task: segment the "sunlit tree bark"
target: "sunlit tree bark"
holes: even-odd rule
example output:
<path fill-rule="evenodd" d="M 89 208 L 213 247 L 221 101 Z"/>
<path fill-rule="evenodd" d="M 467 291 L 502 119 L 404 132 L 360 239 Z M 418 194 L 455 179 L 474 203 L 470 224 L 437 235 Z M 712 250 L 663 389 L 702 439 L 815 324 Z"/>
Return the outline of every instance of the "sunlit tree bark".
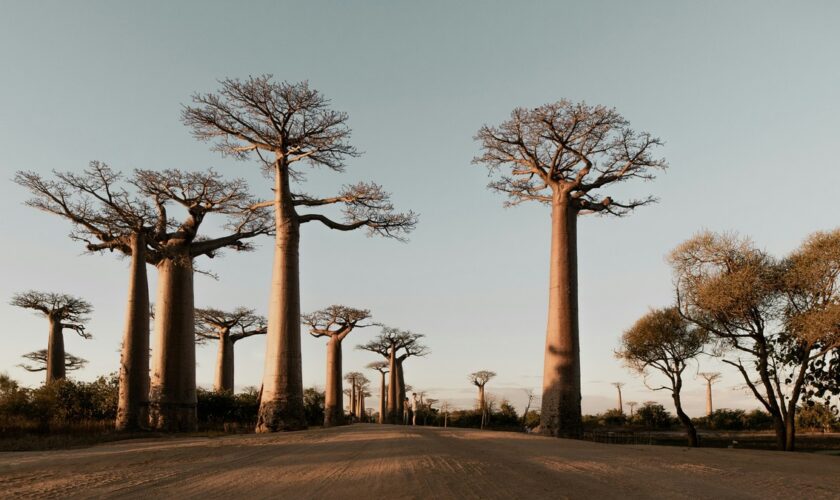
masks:
<path fill-rule="evenodd" d="M 712 414 L 713 410 L 712 386 L 721 376 L 721 374 L 717 372 L 701 372 L 697 374 L 706 381 L 706 415 L 709 416 Z"/>
<path fill-rule="evenodd" d="M 348 114 L 330 109 L 329 100 L 305 83 L 274 82 L 269 75 L 242 80 L 224 79 L 217 93 L 193 95 L 194 106 L 184 109 L 183 119 L 198 139 L 214 141 L 220 152 L 242 158 L 254 153 L 274 178 L 274 202 L 276 234 L 271 294 L 269 306 L 266 360 L 257 431 L 262 432 L 305 428 L 301 366 L 299 263 L 300 224 L 317 221 L 332 229 L 343 231 L 367 228 L 368 234 L 399 238 L 414 227 L 417 219 L 414 213 L 395 213 L 387 192 L 374 183 L 364 183 L 345 186 L 337 196 L 321 198 L 293 192 L 291 182 L 302 177 L 297 167 L 301 162 L 339 172 L 343 170 L 345 160 L 359 155 L 349 143 L 350 130 L 347 124 Z M 298 213 L 300 207 L 314 208 L 342 204 L 345 221 L 339 222 L 319 213 Z"/>
<path fill-rule="evenodd" d="M 630 129 L 627 121 L 613 109 L 564 100 L 532 109 L 516 108 L 509 119 L 497 127 L 483 126 L 475 137 L 484 151 L 473 162 L 485 165 L 498 177 L 489 184 L 489 188 L 509 196 L 508 206 L 534 200 L 551 207 L 551 243 L 549 285 L 549 305 L 544 360 L 541 430 L 545 434 L 562 437 L 580 437 L 582 432 L 581 419 L 580 366 L 578 316 L 577 216 L 589 213 L 624 216 L 636 208 L 654 202 L 652 197 L 621 202 L 600 194 L 602 188 L 634 179 L 652 180 L 655 171 L 666 168 L 666 161 L 653 157 L 652 150 L 662 142 L 648 133 L 637 133 Z"/>
<path fill-rule="evenodd" d="M 141 192 L 160 201 L 156 209 L 161 213 L 160 220 L 167 220 L 167 204 L 179 205 L 187 211 L 184 220 L 172 228 L 161 226 L 156 228 L 155 241 L 160 256 L 157 263 L 158 277 L 158 289 L 155 307 L 155 345 L 153 351 L 150 399 L 150 426 L 154 429 L 166 431 L 193 431 L 196 426 L 195 340 L 194 274 L 193 259 L 203 255 L 213 258 L 223 247 L 245 252 L 252 248 L 245 240 L 272 232 L 273 226 L 270 216 L 247 192 L 247 185 L 241 180 L 226 181 L 213 171 L 197 172 L 137 170 L 133 182 Z M 199 228 L 207 216 L 216 212 L 227 217 L 227 235 L 214 238 L 199 237 Z"/>

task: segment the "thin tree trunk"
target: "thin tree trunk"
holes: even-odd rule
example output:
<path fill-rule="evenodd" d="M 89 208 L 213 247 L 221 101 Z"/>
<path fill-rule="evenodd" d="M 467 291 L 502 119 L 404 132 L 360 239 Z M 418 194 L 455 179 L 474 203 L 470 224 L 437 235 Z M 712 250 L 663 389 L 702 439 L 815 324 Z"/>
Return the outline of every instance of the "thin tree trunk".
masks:
<path fill-rule="evenodd" d="M 541 421 L 541 433 L 558 437 L 579 438 L 582 433 L 581 410 L 580 365 L 578 320 L 577 248 L 577 210 L 571 207 L 566 194 L 556 192 L 552 207 L 552 243 L 551 247 L 549 309 L 545 348 Z"/>
<path fill-rule="evenodd" d="M 328 427 L 346 424 L 344 415 L 343 402 L 342 377 L 342 358 L 341 341 L 335 337 L 331 337 L 328 342 L 327 347 L 327 366 L 325 400 L 324 427 Z"/>
<path fill-rule="evenodd" d="M 65 378 L 66 374 L 64 339 L 61 318 L 52 316 L 48 318 L 49 320 L 49 332 L 47 354 L 46 384 Z"/>
<path fill-rule="evenodd" d="M 387 410 L 388 411 L 387 422 L 391 424 L 397 424 L 401 422 L 402 414 L 401 407 L 398 403 L 399 395 L 399 390 L 397 366 L 395 350 L 393 344 L 390 349 L 389 360 L 389 382 L 388 387 Z"/>
<path fill-rule="evenodd" d="M 299 260 L 299 224 L 293 205 L 289 183 L 288 167 L 278 162 L 275 173 L 275 210 L 276 234 L 271 294 L 269 307 L 265 365 L 263 384 L 264 390 L 256 428 L 256 432 L 272 432 L 305 429 L 306 423 L 303 399 L 300 317 Z"/>
<path fill-rule="evenodd" d="M 385 414 L 387 406 L 387 391 L 385 377 L 385 373 L 380 371 L 381 375 L 380 395 L 379 416 L 378 423 L 381 424 L 385 423 Z"/>
<path fill-rule="evenodd" d="M 176 255 L 162 260 L 158 265 L 158 291 L 155 309 L 155 343 L 150 401 L 150 426 L 155 430 L 188 432 L 196 430 L 196 381 L 193 270 L 192 260 L 185 250 Z"/>
<path fill-rule="evenodd" d="M 690 447 L 697 447 L 698 443 L 697 432 L 691 420 L 683 410 L 681 403 L 680 392 L 679 388 L 672 393 L 672 397 L 674 402 L 677 415 L 680 421 L 686 429 L 688 441 Z"/>
<path fill-rule="evenodd" d="M 233 393 L 234 389 L 234 342 L 231 340 L 229 332 L 220 333 L 217 357 L 217 363 L 214 390 L 219 393 L 228 392 Z"/>
<path fill-rule="evenodd" d="M 131 237 L 131 259 L 128 298 L 120 364 L 118 406 L 115 428 L 119 431 L 134 431 L 148 428 L 150 379 L 149 372 L 149 329 L 150 315 L 149 292 L 146 263 L 146 248 L 145 237 L 141 232 Z"/>
<path fill-rule="evenodd" d="M 363 423 L 366 415 L 365 412 L 365 401 L 363 389 L 360 389 L 359 394 L 359 400 L 357 409 L 359 420 Z"/>

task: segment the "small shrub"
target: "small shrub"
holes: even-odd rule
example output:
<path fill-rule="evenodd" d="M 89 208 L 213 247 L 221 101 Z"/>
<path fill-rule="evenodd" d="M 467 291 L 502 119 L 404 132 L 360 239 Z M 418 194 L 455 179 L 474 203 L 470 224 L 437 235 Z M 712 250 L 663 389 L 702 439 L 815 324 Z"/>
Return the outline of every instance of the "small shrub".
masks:
<path fill-rule="evenodd" d="M 716 410 L 706 417 L 706 424 L 708 429 L 715 430 L 743 430 L 746 414 L 742 409 L 733 410 L 724 408 Z"/>
<path fill-rule="evenodd" d="M 325 392 L 313 387 L 311 387 L 304 390 L 304 405 L 305 417 L 308 425 L 313 426 L 319 426 L 323 425 L 325 408 Z"/>
<path fill-rule="evenodd" d="M 671 427 L 674 422 L 674 417 L 660 404 L 652 402 L 647 402 L 638 409 L 634 416 L 633 422 L 644 427 L 652 429 L 662 429 Z"/>
<path fill-rule="evenodd" d="M 624 413 L 617 409 L 611 409 L 598 416 L 599 423 L 604 426 L 611 427 L 624 426 L 627 422 L 627 417 Z"/>

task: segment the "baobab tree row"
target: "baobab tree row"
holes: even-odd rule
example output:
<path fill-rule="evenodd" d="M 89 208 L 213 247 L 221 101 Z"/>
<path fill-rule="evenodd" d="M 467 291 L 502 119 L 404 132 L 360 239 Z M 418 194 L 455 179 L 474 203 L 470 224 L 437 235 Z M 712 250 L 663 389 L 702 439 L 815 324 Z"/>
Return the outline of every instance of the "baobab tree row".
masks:
<path fill-rule="evenodd" d="M 251 197 L 243 180 L 226 181 L 213 171 L 197 172 L 137 170 L 127 181 L 133 191 L 120 184 L 124 176 L 95 161 L 81 174 L 57 173 L 49 180 L 33 172 L 18 172 L 15 180 L 35 195 L 27 204 L 68 219 L 74 226 L 72 238 L 83 243 L 88 251 L 116 251 L 131 257 L 128 302 L 121 360 L 118 429 L 144 428 L 148 417 L 152 429 L 176 431 L 195 428 L 195 315 L 193 286 L 194 258 L 202 256 L 214 257 L 223 247 L 245 252 L 253 247 L 247 240 L 262 235 L 275 235 L 275 253 L 267 329 L 266 363 L 257 431 L 291 430 L 305 427 L 301 368 L 298 251 L 301 225 L 315 220 L 334 230 L 349 231 L 366 227 L 368 234 L 400 239 L 415 226 L 417 219 L 413 212 L 396 213 L 387 192 L 374 182 L 345 185 L 336 196 L 320 197 L 292 191 L 292 182 L 301 180 L 300 164 L 342 172 L 345 159 L 359 155 L 348 141 L 347 114 L 329 109 L 329 101 L 305 83 L 274 83 L 268 75 L 244 80 L 224 80 L 218 93 L 193 96 L 194 106 L 184 108 L 183 119 L 199 139 L 214 141 L 218 151 L 243 159 L 252 153 L 274 177 L 274 200 L 265 202 Z M 148 365 L 149 331 L 149 296 L 145 265 L 155 265 L 159 273 L 155 317 L 156 342 L 151 380 Z M 229 234 L 213 237 L 199 235 L 199 226 L 210 213 L 224 217 Z M 337 221 L 319 213 L 299 213 L 300 208 L 316 208 L 330 205 L 343 205 L 344 220 Z M 172 205 L 180 206 L 185 214 L 179 222 L 168 213 Z"/>
<path fill-rule="evenodd" d="M 145 287 L 143 262 L 155 264 L 161 273 L 164 294 L 160 344 L 170 352 L 155 363 L 154 414 L 157 428 L 189 427 L 191 411 L 188 401 L 194 381 L 169 376 L 174 367 L 194 364 L 191 343 L 183 342 L 192 326 L 191 302 L 168 296 L 192 296 L 192 259 L 227 246 L 244 250 L 244 239 L 261 234 L 274 233 L 275 245 L 272 285 L 267 322 L 267 350 L 257 431 L 291 430 L 305 427 L 300 352 L 299 244 L 301 224 L 316 221 L 341 232 L 367 227 L 369 234 L 400 239 L 417 224 L 414 213 L 395 213 L 387 195 L 377 184 L 363 183 L 344 187 L 336 196 L 319 197 L 293 191 L 293 183 L 302 178 L 301 164 L 342 172 L 347 159 L 359 154 L 350 144 L 346 113 L 330 109 L 328 99 L 304 83 L 275 83 L 267 75 L 244 80 L 224 79 L 218 92 L 193 96 L 193 105 L 184 108 L 183 119 L 198 139 L 212 141 L 216 150 L 239 159 L 255 157 L 274 178 L 274 200 L 238 205 L 231 212 L 254 217 L 230 237 L 217 240 L 218 248 L 208 249 L 206 241 L 194 238 L 197 227 L 207 211 L 223 212 L 224 197 L 206 210 L 201 203 L 184 204 L 191 216 L 176 228 L 160 209 L 170 198 L 183 202 L 172 189 L 156 189 L 157 182 L 139 182 L 162 202 L 149 204 L 154 210 L 127 211 L 129 223 L 116 228 L 93 225 L 85 212 L 68 217 L 95 241 L 88 241 L 90 250 L 115 249 L 133 256 L 132 289 Z M 601 193 L 605 187 L 635 179 L 648 180 L 668 165 L 652 153 L 662 142 L 646 132 L 637 133 L 616 110 L 562 100 L 533 109 L 516 109 L 502 125 L 481 127 L 476 137 L 483 151 L 475 160 L 498 176 L 489 187 L 510 196 L 510 206 L 531 200 L 549 205 L 552 212 L 548 325 L 546 335 L 541 420 L 541 430 L 549 435 L 575 437 L 581 435 L 579 334 L 578 329 L 576 227 L 577 216 L 591 213 L 622 216 L 655 200 L 650 197 L 621 201 Z M 395 420 L 401 405 L 399 362 L 394 353 L 398 348 L 390 341 L 384 350 L 389 360 L 388 420 Z M 300 213 L 299 209 L 325 206 L 344 203 L 345 220 L 340 222 L 318 213 Z M 138 331 L 125 346 L 136 360 L 145 350 Z M 66 215 L 60 195 L 49 200 L 53 212 Z M 273 207 L 273 225 L 267 228 L 260 208 Z M 131 306 L 129 317 L 145 315 L 143 303 Z M 111 195 L 98 197 L 108 211 L 114 210 Z"/>
<path fill-rule="evenodd" d="M 11 301 L 12 305 L 37 311 L 49 320 L 48 348 L 22 355 L 34 365 L 20 364 L 22 368 L 31 372 L 46 371 L 46 384 L 65 378 L 67 371 L 75 371 L 87 364 L 87 360 L 71 355 L 65 351 L 63 333 L 65 329 L 72 329 L 85 339 L 93 338 L 86 330 L 85 325 L 89 318 L 85 315 L 93 311 L 92 306 L 83 299 L 64 294 L 30 291 L 14 295 Z M 265 320 L 260 316 L 255 315 L 253 309 L 239 308 L 232 312 L 226 312 L 216 309 L 195 309 L 196 342 L 203 345 L 208 339 L 218 340 L 219 344 L 214 389 L 218 392 L 229 392 L 233 390 L 233 344 L 246 337 L 265 333 Z"/>
<path fill-rule="evenodd" d="M 840 393 L 840 236 L 840 230 L 814 233 L 786 258 L 778 259 L 759 249 L 748 239 L 732 234 L 700 233 L 673 250 L 669 256 L 676 282 L 675 305 L 668 308 L 652 310 L 624 334 L 618 355 L 643 374 L 650 367 L 667 377 L 668 385 L 659 387 L 672 393 L 678 416 L 686 427 L 691 445 L 696 445 L 696 432 L 681 407 L 682 375 L 687 363 L 702 353 L 712 354 L 736 369 L 742 376 L 746 386 L 773 419 L 778 449 L 795 450 L 795 419 L 798 406 L 803 399 L 829 398 Z M 711 384 L 718 374 L 705 374 L 709 396 L 707 404 L 711 409 Z"/>

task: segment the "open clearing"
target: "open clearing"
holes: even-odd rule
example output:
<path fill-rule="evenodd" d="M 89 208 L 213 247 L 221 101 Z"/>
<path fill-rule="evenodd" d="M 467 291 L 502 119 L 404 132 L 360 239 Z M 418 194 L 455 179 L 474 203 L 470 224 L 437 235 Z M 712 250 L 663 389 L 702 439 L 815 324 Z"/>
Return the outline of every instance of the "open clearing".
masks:
<path fill-rule="evenodd" d="M 146 439 L 106 444 L 84 449 L 42 452 L 0 453 L 0 497 L 84 497 L 97 496 L 190 498 L 232 496 L 248 498 L 504 498 L 623 498 L 648 497 L 685 498 L 840 498 L 840 457 L 810 454 L 726 449 L 691 449 L 674 447 L 611 445 L 498 432 L 359 424 L 347 427 L 291 433 L 198 438 Z"/>

